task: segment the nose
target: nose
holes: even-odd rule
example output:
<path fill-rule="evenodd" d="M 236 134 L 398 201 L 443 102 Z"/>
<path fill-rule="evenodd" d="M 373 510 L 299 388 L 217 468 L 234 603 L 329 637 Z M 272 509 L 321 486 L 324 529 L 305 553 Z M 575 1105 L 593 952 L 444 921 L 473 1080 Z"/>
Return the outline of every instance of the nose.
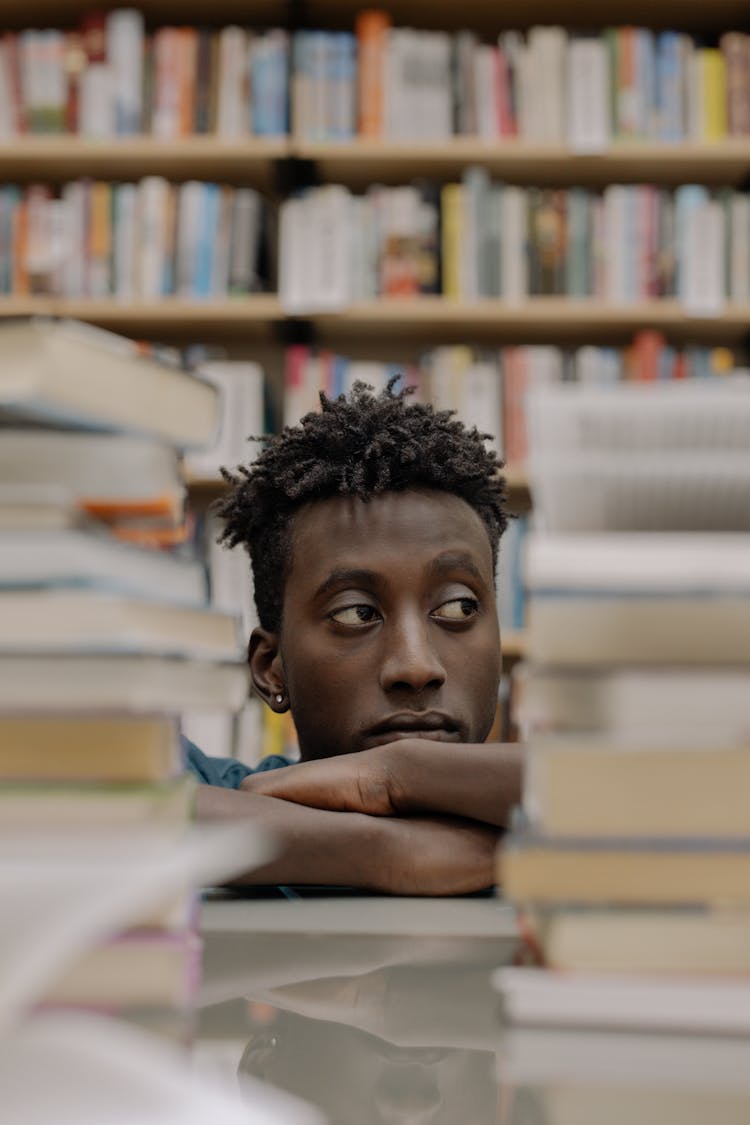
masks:
<path fill-rule="evenodd" d="M 383 631 L 384 652 L 381 668 L 381 686 L 385 691 L 404 690 L 420 692 L 426 689 L 439 687 L 446 681 L 446 670 L 434 646 L 430 633 L 429 622 L 416 613 L 399 618 Z"/>

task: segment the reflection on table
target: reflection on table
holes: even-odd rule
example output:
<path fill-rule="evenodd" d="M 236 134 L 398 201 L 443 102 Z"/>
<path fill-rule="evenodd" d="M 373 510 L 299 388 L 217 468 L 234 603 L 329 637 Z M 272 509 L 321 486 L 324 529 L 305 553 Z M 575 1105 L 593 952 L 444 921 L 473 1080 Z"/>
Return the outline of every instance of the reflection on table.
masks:
<path fill-rule="evenodd" d="M 506 1026 L 490 981 L 494 969 L 519 958 L 519 946 L 509 914 L 493 913 L 495 903 L 458 899 L 420 909 L 410 900 L 378 906 L 378 900 L 352 899 L 347 907 L 326 908 L 325 903 L 274 905 L 250 902 L 222 903 L 218 914 L 206 913 L 204 977 L 197 1046 L 230 1059 L 233 1082 L 248 1077 L 263 1079 L 318 1106 L 332 1125 L 665 1125 L 747 1125 L 750 1121 L 750 1039 Z"/>

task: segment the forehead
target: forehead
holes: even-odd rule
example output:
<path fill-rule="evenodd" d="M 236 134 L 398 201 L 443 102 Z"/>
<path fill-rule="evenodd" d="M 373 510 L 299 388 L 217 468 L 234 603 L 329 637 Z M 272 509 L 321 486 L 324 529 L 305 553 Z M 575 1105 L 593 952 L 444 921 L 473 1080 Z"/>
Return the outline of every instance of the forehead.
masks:
<path fill-rule="evenodd" d="M 466 501 L 451 493 L 425 489 L 384 493 L 367 501 L 354 497 L 335 497 L 311 503 L 296 515 L 292 535 L 292 566 L 289 578 L 298 581 L 305 576 L 310 578 L 344 564 L 381 571 L 398 568 L 408 562 L 428 561 L 443 551 L 459 551 L 469 555 L 491 583 L 492 579 L 492 553 L 488 532 L 477 513 Z"/>

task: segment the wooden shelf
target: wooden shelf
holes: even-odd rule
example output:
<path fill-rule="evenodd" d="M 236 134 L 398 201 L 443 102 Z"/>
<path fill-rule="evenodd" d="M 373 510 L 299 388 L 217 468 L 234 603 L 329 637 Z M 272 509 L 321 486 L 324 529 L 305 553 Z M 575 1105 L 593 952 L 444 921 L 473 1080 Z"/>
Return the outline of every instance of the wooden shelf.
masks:
<path fill-rule="evenodd" d="M 728 305 L 720 317 L 689 316 L 675 300 L 655 300 L 618 306 L 590 299 L 558 297 L 536 297 L 516 306 L 494 299 L 455 301 L 439 297 L 416 298 L 386 298 L 353 305 L 341 313 L 316 314 L 310 317 L 318 329 L 322 340 L 365 339 L 369 334 L 382 341 L 386 333 L 389 340 L 427 339 L 436 343 L 459 338 L 492 342 L 627 342 L 637 330 L 647 327 L 662 330 L 675 340 L 693 339 L 708 343 L 728 343 L 741 341 L 750 330 L 750 304 Z"/>
<path fill-rule="evenodd" d="M 453 0 L 379 0 L 378 6 L 388 10 L 396 23 L 420 27 L 474 27 L 489 31 L 546 23 L 597 28 L 620 22 L 659 27 L 674 26 L 696 30 L 747 24 L 747 0 L 639 0 L 571 0 L 561 12 L 560 0 L 505 0 L 501 6 L 490 0 L 463 0 L 459 5 Z M 251 26 L 257 23 L 284 25 L 294 14 L 297 4 L 288 0 L 216 0 L 208 6 L 198 0 L 150 0 L 145 7 L 148 21 L 153 25 L 163 22 L 214 24 L 237 22 Z M 22 4 L 15 0 L 0 0 L 0 23 L 6 26 L 70 26 L 92 7 L 91 0 L 29 0 Z M 299 6 L 309 26 L 324 25 L 350 27 L 358 10 L 362 7 L 361 0 L 306 0 Z M 122 6 L 122 0 L 97 0 L 96 9 L 107 9 Z"/>
<path fill-rule="evenodd" d="M 101 140 L 73 135 L 25 135 L 16 139 L 0 141 L 0 164 L 3 180 L 42 180 L 60 183 L 84 176 L 120 180 L 134 180 L 150 174 L 159 174 L 175 180 L 198 179 L 207 180 L 216 179 L 268 189 L 272 186 L 274 160 L 289 155 L 289 141 L 285 138 L 247 138 L 232 140 L 206 135 L 164 140 L 150 136 L 124 137 Z"/>
<path fill-rule="evenodd" d="M 716 185 L 740 185 L 750 174 L 750 138 L 733 138 L 712 143 L 684 143 L 668 145 L 643 142 L 617 142 L 599 154 L 578 154 L 563 145 L 541 145 L 512 140 L 490 142 L 468 137 L 456 137 L 442 143 L 398 142 L 361 139 L 336 144 L 292 142 L 293 154 L 316 162 L 323 180 L 341 182 L 359 189 L 373 182 L 400 183 L 417 177 L 440 180 L 459 178 L 466 165 L 483 165 L 498 179 L 521 184 L 546 184 L 599 187 L 615 182 L 674 184 L 692 182 Z"/>
<path fill-rule="evenodd" d="M 496 178 L 515 183 L 602 186 L 611 182 L 653 182 L 669 186 L 684 182 L 737 185 L 750 176 L 750 138 L 735 138 L 713 143 L 668 145 L 630 142 L 617 143 L 603 153 L 592 155 L 575 154 L 563 145 L 538 145 L 517 141 L 490 142 L 460 136 L 443 142 L 396 142 L 361 139 L 338 143 L 312 143 L 283 138 L 248 138 L 228 140 L 206 135 L 164 141 L 148 136 L 100 140 L 75 136 L 25 136 L 0 142 L 0 168 L 3 180 L 63 182 L 83 176 L 129 181 L 154 173 L 179 181 L 192 178 L 249 184 L 269 191 L 273 186 L 275 161 L 289 156 L 316 162 L 323 181 L 340 182 L 359 190 L 373 182 L 402 183 L 417 178 L 458 179 L 467 164 L 485 166 Z"/>
<path fill-rule="evenodd" d="M 31 315 L 46 315 L 73 318 L 137 337 L 151 338 L 158 337 L 177 341 L 227 339 L 235 341 L 274 341 L 274 327 L 284 320 L 285 316 L 276 296 L 261 294 L 214 301 L 199 301 L 168 297 L 159 300 L 126 302 L 113 299 L 63 299 L 51 297 L 0 297 L 0 319 Z"/>
<path fill-rule="evenodd" d="M 444 341 L 511 342 L 627 342 L 641 327 L 663 330 L 671 339 L 730 344 L 739 342 L 750 333 L 750 304 L 728 305 L 721 315 L 713 317 L 689 316 L 675 300 L 656 300 L 616 306 L 593 300 L 560 297 L 534 298 L 515 306 L 493 299 L 459 302 L 440 297 L 386 298 L 355 304 L 338 313 L 318 313 L 288 317 L 275 294 L 265 294 L 212 301 L 198 301 L 169 297 L 156 301 L 121 302 L 114 299 L 63 299 L 43 297 L 0 297 L 0 319 L 34 314 L 71 317 L 138 336 L 160 336 L 176 339 L 276 339 L 279 326 L 293 319 L 312 322 L 321 342 L 336 346 L 357 341 L 377 340 L 379 345 L 412 341 L 426 346 Z"/>

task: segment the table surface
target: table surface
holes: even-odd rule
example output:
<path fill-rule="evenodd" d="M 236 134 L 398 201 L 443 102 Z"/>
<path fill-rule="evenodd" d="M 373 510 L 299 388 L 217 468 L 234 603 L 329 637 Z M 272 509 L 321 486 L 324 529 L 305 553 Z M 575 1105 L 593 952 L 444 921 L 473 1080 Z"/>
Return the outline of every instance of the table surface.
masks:
<path fill-rule="evenodd" d="M 195 1047 L 195 1060 L 241 1091 L 243 1076 L 262 1078 L 318 1107 L 331 1125 L 621 1125 L 746 1125 L 750 1120 L 750 1041 L 503 1028 L 498 996 L 489 984 L 493 970 L 516 959 L 519 949 L 513 909 L 492 898 L 424 900 L 361 896 L 312 897 L 299 901 L 247 899 L 221 895 L 203 904 L 204 968 Z"/>

